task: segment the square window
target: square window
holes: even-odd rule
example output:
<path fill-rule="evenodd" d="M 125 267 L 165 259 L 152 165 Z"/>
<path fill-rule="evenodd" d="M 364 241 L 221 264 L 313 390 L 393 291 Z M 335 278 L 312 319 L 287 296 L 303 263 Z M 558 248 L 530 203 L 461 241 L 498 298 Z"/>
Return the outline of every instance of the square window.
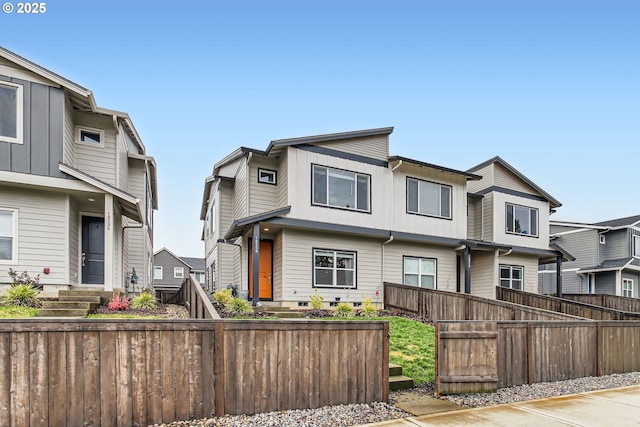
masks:
<path fill-rule="evenodd" d="M 314 269 L 314 287 L 328 287 L 351 288 L 356 288 L 356 253 L 349 251 L 340 251 L 320 249 L 313 249 Z"/>
<path fill-rule="evenodd" d="M 424 258 L 405 256 L 403 259 L 404 276 L 403 283 L 407 285 L 418 286 L 425 288 L 434 289 L 436 288 L 436 281 L 437 263 L 436 259 L 430 258 Z"/>
<path fill-rule="evenodd" d="M 538 209 L 507 203 L 506 206 L 506 232 L 510 234 L 515 234 L 536 237 L 538 237 Z"/>
<path fill-rule="evenodd" d="M 155 280 L 159 280 L 163 279 L 163 267 L 161 266 L 154 266 L 154 271 L 153 269 L 154 274 L 153 279 Z"/>
<path fill-rule="evenodd" d="M 0 141 L 23 144 L 23 86 L 7 82 L 0 82 Z"/>
<path fill-rule="evenodd" d="M 184 268 L 182 267 L 174 267 L 174 278 L 184 278 Z"/>
<path fill-rule="evenodd" d="M 261 183 L 275 185 L 277 184 L 277 173 L 275 170 L 261 169 L 259 167 L 258 172 L 258 182 Z"/>
<path fill-rule="evenodd" d="M 520 266 L 500 265 L 500 286 L 503 287 L 519 290 L 523 290 L 523 279 L 524 267 Z"/>
<path fill-rule="evenodd" d="M 83 144 L 94 146 L 103 147 L 104 145 L 104 130 L 93 128 L 76 126 L 76 142 Z"/>

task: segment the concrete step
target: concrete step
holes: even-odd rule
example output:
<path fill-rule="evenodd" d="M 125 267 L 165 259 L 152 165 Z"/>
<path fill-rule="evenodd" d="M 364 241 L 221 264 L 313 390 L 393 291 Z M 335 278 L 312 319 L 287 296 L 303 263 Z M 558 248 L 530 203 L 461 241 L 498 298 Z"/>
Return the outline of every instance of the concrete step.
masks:
<path fill-rule="evenodd" d="M 68 296 L 60 295 L 59 297 L 59 301 L 62 302 L 87 302 L 92 303 L 101 304 L 101 297 L 99 296 Z"/>
<path fill-rule="evenodd" d="M 114 293 L 110 291 L 90 290 L 84 290 L 74 289 L 72 290 L 59 290 L 59 298 L 68 297 L 68 296 L 75 297 L 80 296 L 84 297 L 85 296 L 89 297 L 90 296 L 97 296 L 101 298 L 101 304 L 107 304 L 112 297 Z"/>
<path fill-rule="evenodd" d="M 396 376 L 389 376 L 389 390 L 394 391 L 408 389 L 413 387 L 414 383 L 412 379 L 403 375 Z"/>
<path fill-rule="evenodd" d="M 389 375 L 390 377 L 395 376 L 399 376 L 403 375 L 403 366 L 391 363 L 389 365 Z"/>
<path fill-rule="evenodd" d="M 38 309 L 38 317 L 85 317 L 89 314 L 89 310 L 75 309 L 44 309 L 40 308 L 42 309 Z"/>
<path fill-rule="evenodd" d="M 75 301 L 42 301 L 42 309 L 76 309 L 87 310 L 92 311 L 96 309 L 100 306 L 99 302 L 97 303 L 93 302 Z"/>

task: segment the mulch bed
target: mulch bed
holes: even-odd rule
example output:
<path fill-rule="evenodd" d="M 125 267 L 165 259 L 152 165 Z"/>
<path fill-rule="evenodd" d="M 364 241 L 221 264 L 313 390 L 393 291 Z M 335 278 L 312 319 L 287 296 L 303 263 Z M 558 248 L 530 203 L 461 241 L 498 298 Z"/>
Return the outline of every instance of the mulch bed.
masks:
<path fill-rule="evenodd" d="M 135 309 L 130 307 L 125 310 L 110 310 L 105 306 L 101 306 L 96 309 L 93 313 L 98 314 L 124 314 L 129 315 L 152 316 L 166 317 L 169 313 L 167 304 L 157 304 L 156 309 Z"/>

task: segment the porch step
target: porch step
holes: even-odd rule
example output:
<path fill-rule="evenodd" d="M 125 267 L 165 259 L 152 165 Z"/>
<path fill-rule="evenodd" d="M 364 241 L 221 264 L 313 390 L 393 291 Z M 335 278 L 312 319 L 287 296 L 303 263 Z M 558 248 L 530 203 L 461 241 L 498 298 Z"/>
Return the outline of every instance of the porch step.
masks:
<path fill-rule="evenodd" d="M 113 291 L 93 290 L 83 290 L 73 289 L 71 290 L 60 290 L 58 294 L 59 295 L 59 299 L 63 300 L 67 297 L 93 297 L 97 296 L 101 298 L 100 303 L 106 305 L 113 296 Z"/>
<path fill-rule="evenodd" d="M 402 366 L 396 364 L 390 363 L 389 366 L 389 390 L 392 391 L 403 390 L 412 388 L 414 385 L 413 379 L 403 375 L 403 370 Z"/>
<path fill-rule="evenodd" d="M 75 309 L 92 311 L 96 309 L 100 306 L 99 302 L 70 301 L 69 301 L 43 301 L 41 309 Z"/>
<path fill-rule="evenodd" d="M 98 290 L 60 290 L 58 293 L 58 301 L 43 301 L 42 307 L 38 309 L 38 317 L 85 317 L 96 309 L 101 305 L 107 304 L 112 297 L 113 292 Z"/>
<path fill-rule="evenodd" d="M 264 305 L 259 306 L 253 308 L 255 312 L 259 312 L 264 313 L 270 316 L 280 318 L 305 318 L 305 313 L 298 311 L 291 311 L 290 307 L 286 306 Z"/>
<path fill-rule="evenodd" d="M 100 296 L 66 296 L 60 295 L 59 297 L 59 301 L 62 302 L 80 302 L 95 303 L 99 305 L 100 305 L 102 301 Z"/>
<path fill-rule="evenodd" d="M 38 309 L 38 317 L 85 317 L 89 314 L 89 310 L 77 309 Z"/>
<path fill-rule="evenodd" d="M 290 307 L 282 306 L 271 306 L 261 305 L 259 306 L 253 307 L 255 312 L 290 312 Z"/>

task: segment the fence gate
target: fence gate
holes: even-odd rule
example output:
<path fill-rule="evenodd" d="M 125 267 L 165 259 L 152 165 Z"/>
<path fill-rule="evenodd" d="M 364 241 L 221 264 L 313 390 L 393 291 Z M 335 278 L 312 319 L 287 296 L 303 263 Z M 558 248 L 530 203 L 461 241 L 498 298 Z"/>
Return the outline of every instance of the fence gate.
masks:
<path fill-rule="evenodd" d="M 452 321 L 452 322 L 436 322 L 436 359 L 435 390 L 436 394 L 450 394 L 480 392 L 491 392 L 497 390 L 498 384 L 497 347 L 498 331 L 496 322 L 478 322 Z"/>

